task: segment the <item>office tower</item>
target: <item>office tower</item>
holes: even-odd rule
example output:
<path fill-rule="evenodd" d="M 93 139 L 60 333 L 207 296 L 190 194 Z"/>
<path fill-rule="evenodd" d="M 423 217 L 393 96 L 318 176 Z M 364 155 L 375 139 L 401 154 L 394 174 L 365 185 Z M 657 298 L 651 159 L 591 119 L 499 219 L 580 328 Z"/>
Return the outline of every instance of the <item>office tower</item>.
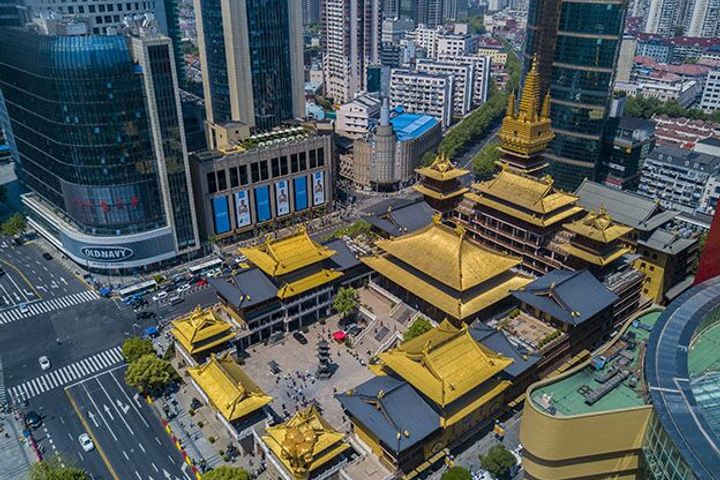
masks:
<path fill-rule="evenodd" d="M 133 25 L 132 35 L 50 35 L 22 30 L 0 29 L 0 81 L 19 156 L 17 167 L 20 181 L 32 191 L 21 198 L 30 213 L 29 224 L 73 260 L 86 267 L 104 271 L 134 269 L 157 264 L 198 248 L 198 242 L 177 80 L 170 39 L 143 25 Z M 53 31 L 87 32 L 87 24 L 70 24 L 75 20 L 63 20 L 65 28 L 54 27 Z"/>
<path fill-rule="evenodd" d="M 269 130 L 286 120 L 302 117 L 304 113 L 302 37 L 302 14 L 300 2 L 248 0 L 194 0 L 208 127 L 208 144 L 214 149 L 221 142 L 220 137 L 225 135 L 227 124 L 242 125 L 244 129 Z"/>
<path fill-rule="evenodd" d="M 17 0 L 0 0 L 0 27 L 18 27 L 22 25 L 22 11 Z"/>
<path fill-rule="evenodd" d="M 318 23 L 320 19 L 320 0 L 302 0 L 302 4 L 303 22 L 304 25 L 309 25 Z"/>
<path fill-rule="evenodd" d="M 670 36 L 674 35 L 676 28 L 682 24 L 681 12 L 683 0 L 650 0 L 650 4 L 645 27 L 645 32 L 665 36 Z"/>
<path fill-rule="evenodd" d="M 458 12 L 458 0 L 443 0 L 443 19 L 447 21 L 454 21 L 459 19 Z"/>
<path fill-rule="evenodd" d="M 353 99 L 357 93 L 365 89 L 365 71 L 368 65 L 380 63 L 381 19 L 380 0 L 322 0 L 321 11 L 321 42 L 324 58 L 325 94 L 337 103 L 344 103 Z"/>
<path fill-rule="evenodd" d="M 398 18 L 399 12 L 400 0 L 381 0 L 381 11 L 383 19 L 393 19 Z"/>
<path fill-rule="evenodd" d="M 690 11 L 688 13 L 688 28 L 684 35 L 692 37 L 715 37 L 720 36 L 720 0 L 695 0 Z"/>
<path fill-rule="evenodd" d="M 532 0 L 529 7 L 527 36 L 524 59 L 527 71 L 532 57 L 537 57 L 541 94 L 550 93 L 551 101 L 551 115 L 555 137 L 545 155 L 550 162 L 549 172 L 554 178 L 557 186 L 564 189 L 575 189 L 586 177 L 594 180 L 600 158 L 603 134 L 611 98 L 614 75 L 623 31 L 626 4 L 625 0 L 603 0 L 591 3 L 582 1 Z"/>
<path fill-rule="evenodd" d="M 443 0 L 417 0 L 418 5 L 417 18 L 416 23 L 425 25 L 429 27 L 434 27 L 443 24 Z"/>

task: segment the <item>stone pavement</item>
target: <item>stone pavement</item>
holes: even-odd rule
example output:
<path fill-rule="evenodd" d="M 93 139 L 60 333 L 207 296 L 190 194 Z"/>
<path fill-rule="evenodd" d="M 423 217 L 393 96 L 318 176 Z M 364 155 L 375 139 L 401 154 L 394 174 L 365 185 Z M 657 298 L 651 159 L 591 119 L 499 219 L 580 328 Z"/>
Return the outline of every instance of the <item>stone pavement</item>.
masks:
<path fill-rule="evenodd" d="M 35 460 L 34 454 L 22 435 L 22 427 L 12 414 L 0 414 L 0 480 L 16 480 L 26 478 L 31 465 Z"/>

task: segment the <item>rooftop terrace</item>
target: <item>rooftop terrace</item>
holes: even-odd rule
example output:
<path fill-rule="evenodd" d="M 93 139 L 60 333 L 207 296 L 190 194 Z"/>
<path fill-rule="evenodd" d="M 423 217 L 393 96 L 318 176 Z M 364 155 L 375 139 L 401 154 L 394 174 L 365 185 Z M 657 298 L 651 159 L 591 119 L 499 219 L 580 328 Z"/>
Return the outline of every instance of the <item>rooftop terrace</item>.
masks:
<path fill-rule="evenodd" d="M 603 354 L 607 359 L 606 363 L 599 369 L 594 366 L 594 362 L 573 374 L 552 383 L 541 386 L 532 392 L 531 397 L 537 407 L 549 414 L 559 416 L 570 416 L 637 407 L 647 404 L 648 400 L 646 393 L 647 389 L 642 371 L 642 365 L 648 337 L 661 312 L 654 311 L 645 314 L 636 319 L 621 337 L 617 337 L 605 350 Z M 606 393 L 589 405 L 590 394 L 594 391 L 596 396 L 601 389 L 608 389 Z M 617 382 L 613 389 L 609 387 Z"/>

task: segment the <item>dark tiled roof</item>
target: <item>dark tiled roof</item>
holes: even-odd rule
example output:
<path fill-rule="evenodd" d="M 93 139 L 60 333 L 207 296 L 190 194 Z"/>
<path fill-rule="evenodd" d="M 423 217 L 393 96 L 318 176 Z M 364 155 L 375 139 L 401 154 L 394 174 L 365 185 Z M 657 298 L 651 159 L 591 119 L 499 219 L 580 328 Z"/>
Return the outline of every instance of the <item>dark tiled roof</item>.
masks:
<path fill-rule="evenodd" d="M 720 171 L 720 157 L 668 145 L 659 145 L 652 150 L 648 158 L 654 161 L 665 163 L 700 171 L 715 175 Z M 687 161 L 688 163 L 687 167 L 684 166 Z"/>
<path fill-rule="evenodd" d="M 209 284 L 216 289 L 217 293 L 224 298 L 232 305 L 237 307 L 241 305 L 244 307 L 249 307 L 258 304 L 276 297 L 277 290 L 273 283 L 269 280 L 263 272 L 257 268 L 252 268 L 241 272 L 234 277 L 236 286 L 224 280 L 215 278 L 209 279 Z"/>
<path fill-rule="evenodd" d="M 419 200 L 412 203 L 401 205 L 397 207 L 388 206 L 385 210 L 366 217 L 365 220 L 372 225 L 391 236 L 398 236 L 415 231 L 427 225 L 432 220 L 433 210 L 423 200 Z"/>
<path fill-rule="evenodd" d="M 696 239 L 686 238 L 680 236 L 674 233 L 664 229 L 657 229 L 646 239 L 638 242 L 640 244 L 659 251 L 673 255 L 678 253 L 690 247 L 697 241 Z"/>
<path fill-rule="evenodd" d="M 503 333 L 478 321 L 469 330 L 470 334 L 477 342 L 481 343 L 491 350 L 513 359 L 513 363 L 503 370 L 509 375 L 516 378 L 520 376 L 537 363 L 542 357 L 539 355 L 523 355 L 514 347 Z"/>
<path fill-rule="evenodd" d="M 328 259 L 329 265 L 333 268 L 339 271 L 344 271 L 356 266 L 361 263 L 342 239 L 335 239 L 323 244 L 337 253 Z"/>
<path fill-rule="evenodd" d="M 514 297 L 550 315 L 561 322 L 572 325 L 579 325 L 614 303 L 619 297 L 609 290 L 588 271 L 584 270 L 574 272 L 562 270 L 555 270 L 537 279 L 529 284 L 522 290 L 513 292 Z"/>
<path fill-rule="evenodd" d="M 597 211 L 603 206 L 615 221 L 634 228 L 640 231 L 651 231 L 670 221 L 677 216 L 677 212 L 664 210 L 655 200 L 627 191 L 623 191 L 594 182 L 586 180 L 576 190 L 575 195 L 579 197 L 578 204 L 586 209 Z"/>
<path fill-rule="evenodd" d="M 654 122 L 646 119 L 634 117 L 624 116 L 620 118 L 619 126 L 620 128 L 629 130 L 646 129 L 654 129 Z"/>
<path fill-rule="evenodd" d="M 420 396 L 408 383 L 389 376 L 378 376 L 356 387 L 353 391 L 336 395 L 337 399 L 346 411 L 350 415 L 383 442 L 384 446 L 397 454 L 419 443 L 440 428 L 440 417 Z"/>

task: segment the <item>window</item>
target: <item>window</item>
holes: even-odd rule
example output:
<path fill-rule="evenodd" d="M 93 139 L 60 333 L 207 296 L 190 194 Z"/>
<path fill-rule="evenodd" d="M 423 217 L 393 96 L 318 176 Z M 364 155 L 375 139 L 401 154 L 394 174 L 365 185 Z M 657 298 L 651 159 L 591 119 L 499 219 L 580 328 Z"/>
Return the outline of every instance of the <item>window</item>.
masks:
<path fill-rule="evenodd" d="M 218 172 L 217 170 L 218 191 L 223 191 L 227 189 L 227 183 L 226 174 L 225 170 L 219 170 Z"/>
<path fill-rule="evenodd" d="M 310 169 L 316 168 L 317 164 L 317 153 L 315 149 L 311 149 L 309 153 L 309 165 Z"/>
<path fill-rule="evenodd" d="M 260 164 L 260 168 L 261 180 L 266 180 L 269 178 L 268 169 L 268 165 L 267 161 L 261 161 Z"/>
<path fill-rule="evenodd" d="M 277 158 L 272 158 L 271 161 L 271 165 L 272 177 L 274 178 L 280 176 L 280 172 L 279 159 Z"/>
<path fill-rule="evenodd" d="M 109 12 L 113 12 L 114 10 L 114 5 L 112 4 L 108 4 L 107 7 L 107 11 Z"/>
<path fill-rule="evenodd" d="M 95 13 L 96 9 L 95 10 L 95 5 L 89 5 L 88 7 L 89 13 Z"/>
<path fill-rule="evenodd" d="M 215 172 L 208 172 L 207 175 L 208 193 L 212 194 L 217 192 L 217 187 L 215 175 Z"/>
<path fill-rule="evenodd" d="M 238 170 L 237 167 L 232 167 L 229 169 L 230 185 L 231 188 L 235 188 L 239 186 Z"/>
<path fill-rule="evenodd" d="M 254 183 L 259 181 L 260 179 L 258 163 L 254 162 L 255 163 L 251 163 L 250 167 L 251 173 L 251 181 Z"/>
<path fill-rule="evenodd" d="M 324 148 L 320 147 L 317 152 L 318 158 L 318 166 L 320 167 L 324 166 L 325 163 L 324 158 Z"/>
<path fill-rule="evenodd" d="M 287 175 L 288 173 L 287 156 L 280 156 L 280 161 L 281 175 Z"/>
<path fill-rule="evenodd" d="M 242 185 L 246 185 L 250 182 L 248 180 L 247 165 L 241 165 L 240 167 L 239 165 L 240 183 Z"/>
<path fill-rule="evenodd" d="M 101 12 L 105 12 L 106 10 L 106 6 L 104 4 L 100 4 L 98 7 L 98 11 Z"/>
<path fill-rule="evenodd" d="M 298 158 L 297 154 L 291 154 L 291 172 L 293 173 L 297 173 L 298 171 Z"/>
<path fill-rule="evenodd" d="M 300 171 L 304 171 L 307 170 L 306 152 L 302 151 L 304 152 L 300 152 L 299 156 L 300 160 Z"/>

